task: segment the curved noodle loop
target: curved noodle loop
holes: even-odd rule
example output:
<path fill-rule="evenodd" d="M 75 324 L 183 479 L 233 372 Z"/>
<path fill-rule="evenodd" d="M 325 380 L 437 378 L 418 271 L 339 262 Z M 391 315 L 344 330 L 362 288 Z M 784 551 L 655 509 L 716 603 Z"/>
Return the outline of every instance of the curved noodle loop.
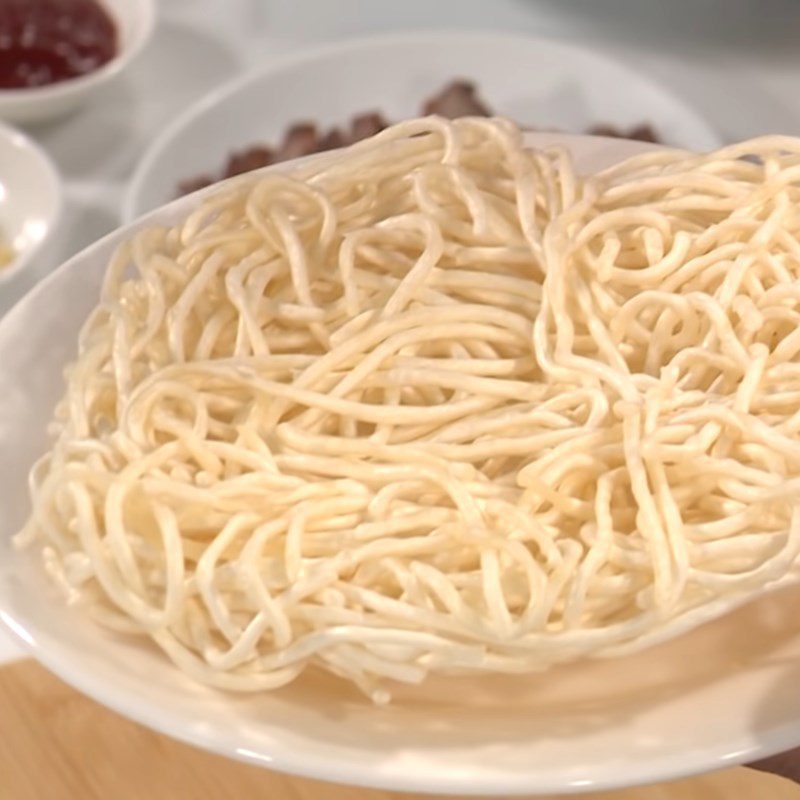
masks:
<path fill-rule="evenodd" d="M 423 120 L 407 122 L 345 152 L 285 175 L 272 173 L 227 184 L 176 228 L 144 230 L 118 252 L 108 270 L 100 304 L 83 329 L 66 396 L 56 411 L 56 444 L 32 472 L 33 514 L 19 541 L 40 543 L 52 577 L 104 625 L 151 636 L 186 672 L 213 685 L 246 691 L 281 686 L 312 663 L 349 679 L 377 701 L 386 701 L 385 679 L 418 682 L 430 671 L 525 671 L 581 656 L 641 646 L 715 602 L 735 602 L 792 573 L 800 546 L 800 141 L 772 137 L 703 156 L 661 151 L 638 157 L 583 182 L 563 153 L 526 150 L 519 131 L 504 120 Z"/>

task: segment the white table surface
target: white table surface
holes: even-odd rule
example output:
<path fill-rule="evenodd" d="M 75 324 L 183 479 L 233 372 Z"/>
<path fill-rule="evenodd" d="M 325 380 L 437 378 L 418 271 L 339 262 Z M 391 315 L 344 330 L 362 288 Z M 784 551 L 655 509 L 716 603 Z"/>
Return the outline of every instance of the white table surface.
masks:
<path fill-rule="evenodd" d="M 159 0 L 159 23 L 153 39 L 123 80 L 90 106 L 66 120 L 28 130 L 54 157 L 66 183 L 66 209 L 57 237 L 34 268 L 0 289 L 0 315 L 57 264 L 117 225 L 121 195 L 127 179 L 149 142 L 184 108 L 206 92 L 239 73 L 306 44 L 376 32 L 432 28 L 508 30 L 575 40 L 626 62 L 662 81 L 703 113 L 724 139 L 731 141 L 765 133 L 800 133 L 800 0 L 504 0 Z M 22 650 L 0 629 L 0 663 L 20 656 Z"/>

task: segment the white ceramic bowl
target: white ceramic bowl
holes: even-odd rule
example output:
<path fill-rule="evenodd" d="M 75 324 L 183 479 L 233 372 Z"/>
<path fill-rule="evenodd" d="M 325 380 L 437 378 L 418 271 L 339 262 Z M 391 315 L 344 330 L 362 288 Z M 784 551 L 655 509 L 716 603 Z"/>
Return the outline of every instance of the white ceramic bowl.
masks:
<path fill-rule="evenodd" d="M 659 781 L 740 763 L 800 744 L 800 589 L 780 591 L 636 656 L 573 664 L 530 676 L 429 680 L 420 689 L 404 689 L 393 706 L 378 709 L 333 678 L 311 672 L 282 690 L 249 695 L 229 694 L 192 683 L 152 646 L 98 629 L 77 610 L 65 606 L 48 582 L 36 554 L 14 551 L 9 540 L 29 513 L 25 472 L 46 446 L 46 425 L 63 388 L 62 369 L 74 355 L 78 328 L 97 300 L 100 282 L 112 250 L 141 226 L 174 224 L 196 206 L 203 192 L 178 200 L 117 231 L 80 253 L 39 285 L 0 323 L 0 618 L 38 660 L 76 688 L 125 715 L 176 738 L 249 763 L 335 781 L 409 791 L 504 796 L 515 794 L 574 793 Z M 592 171 L 648 148 L 642 144 L 610 140 L 553 136 L 574 151 L 579 169 Z"/>
<path fill-rule="evenodd" d="M 108 63 L 88 74 L 55 84 L 27 89 L 10 89 L 0 90 L 0 118 L 16 123 L 33 123 L 55 118 L 78 108 L 100 88 L 107 85 L 123 71 L 143 47 L 151 35 L 155 21 L 155 0 L 100 0 L 116 22 L 119 37 L 117 53 Z"/>
<path fill-rule="evenodd" d="M 57 226 L 62 206 L 62 184 L 55 167 L 47 154 L 27 136 L 14 128 L 0 124 L 0 240 L 11 246 L 15 254 L 12 263 L 0 267 L 0 285 L 8 281 L 31 264 Z"/>
<path fill-rule="evenodd" d="M 600 122 L 626 127 L 649 121 L 667 145 L 701 151 L 717 148 L 722 141 L 701 115 L 653 78 L 579 44 L 507 33 L 467 31 L 402 32 L 322 45 L 276 60 L 209 93 L 175 119 L 152 143 L 129 183 L 123 202 L 123 217 L 126 222 L 173 199 L 179 182 L 197 175 L 219 172 L 229 153 L 257 142 L 279 142 L 288 125 L 297 120 L 314 120 L 323 125 L 343 125 L 354 115 L 377 108 L 392 121 L 417 116 L 423 100 L 454 79 L 462 77 L 473 80 L 494 112 L 537 129 L 579 133 Z"/>

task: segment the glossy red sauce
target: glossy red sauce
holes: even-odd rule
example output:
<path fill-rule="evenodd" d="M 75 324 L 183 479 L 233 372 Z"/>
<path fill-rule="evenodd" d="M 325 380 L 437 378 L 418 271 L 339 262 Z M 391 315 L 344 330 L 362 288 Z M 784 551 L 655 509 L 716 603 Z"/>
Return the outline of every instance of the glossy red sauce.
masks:
<path fill-rule="evenodd" d="M 0 89 L 27 88 L 47 85 L 90 73 L 109 61 L 117 51 L 117 31 L 113 20 L 97 0 L 0 0 Z"/>

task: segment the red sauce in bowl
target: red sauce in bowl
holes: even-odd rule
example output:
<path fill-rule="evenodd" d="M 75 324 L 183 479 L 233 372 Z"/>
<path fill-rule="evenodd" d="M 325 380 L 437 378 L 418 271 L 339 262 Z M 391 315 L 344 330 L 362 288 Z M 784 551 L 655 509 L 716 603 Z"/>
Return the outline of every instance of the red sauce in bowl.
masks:
<path fill-rule="evenodd" d="M 0 89 L 17 89 L 43 86 L 71 79 L 94 71 L 112 59 L 117 51 L 117 31 L 113 19 L 97 0 L 0 0 Z"/>

